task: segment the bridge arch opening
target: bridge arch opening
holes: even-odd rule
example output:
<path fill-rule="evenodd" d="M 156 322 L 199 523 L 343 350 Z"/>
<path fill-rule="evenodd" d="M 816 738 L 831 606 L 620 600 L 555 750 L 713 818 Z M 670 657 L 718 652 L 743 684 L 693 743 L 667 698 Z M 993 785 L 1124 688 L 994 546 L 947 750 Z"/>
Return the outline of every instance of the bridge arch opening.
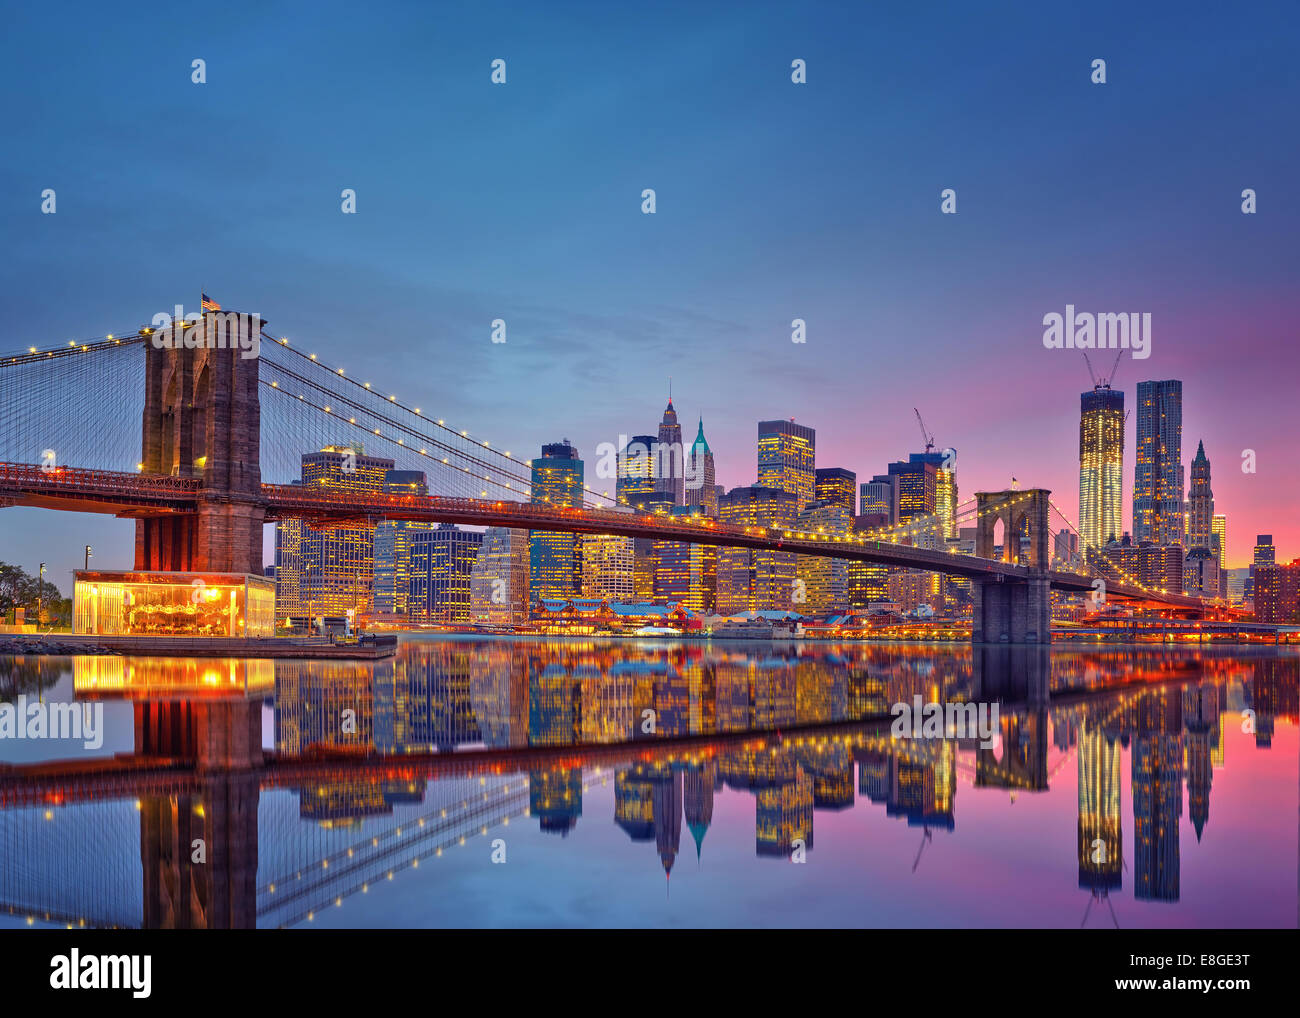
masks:
<path fill-rule="evenodd" d="M 204 362 L 194 387 L 194 393 L 192 401 L 193 431 L 191 458 L 196 473 L 201 475 L 206 462 L 207 450 L 207 418 L 210 393 L 210 366 Z"/>
<path fill-rule="evenodd" d="M 1007 528 L 1000 514 L 999 515 L 992 526 L 992 542 L 994 550 L 1000 550 L 1000 558 L 1005 559 L 1007 554 Z"/>

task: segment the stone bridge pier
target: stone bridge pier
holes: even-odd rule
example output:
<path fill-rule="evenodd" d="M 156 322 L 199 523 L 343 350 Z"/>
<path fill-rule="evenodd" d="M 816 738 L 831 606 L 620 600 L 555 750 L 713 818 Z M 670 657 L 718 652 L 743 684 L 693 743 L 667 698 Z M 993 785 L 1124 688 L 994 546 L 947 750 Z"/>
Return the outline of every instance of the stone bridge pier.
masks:
<path fill-rule="evenodd" d="M 258 316 L 235 312 L 205 312 L 201 319 L 151 332 L 146 348 L 141 468 L 147 473 L 202 479 L 196 514 L 163 514 L 137 519 L 135 568 L 139 570 L 262 573 L 262 530 L 265 517 L 260 478 L 260 411 L 256 338 L 265 322 Z"/>
<path fill-rule="evenodd" d="M 977 492 L 976 556 L 1021 565 L 1028 569 L 1026 578 L 1001 575 L 973 581 L 972 643 L 1050 644 L 1050 586 L 1049 489 L 1026 489 L 997 492 Z M 995 530 L 999 520 L 1004 524 L 1000 554 L 995 549 Z"/>

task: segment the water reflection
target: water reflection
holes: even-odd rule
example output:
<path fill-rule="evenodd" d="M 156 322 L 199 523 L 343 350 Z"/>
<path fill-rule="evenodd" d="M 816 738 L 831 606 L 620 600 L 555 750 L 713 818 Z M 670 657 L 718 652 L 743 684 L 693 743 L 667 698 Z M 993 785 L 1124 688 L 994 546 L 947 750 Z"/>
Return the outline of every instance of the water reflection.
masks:
<path fill-rule="evenodd" d="M 1297 656 L 1272 652 L 1066 650 L 862 645 L 748 645 L 434 639 L 405 642 L 393 660 L 371 663 L 116 658 L 0 659 L 0 695 L 115 702 L 118 753 L 92 759 L 58 746 L 37 760 L 1 740 L 0 831 L 0 913 L 21 922 L 168 927 L 248 927 L 325 921 L 347 901 L 356 925 L 404 925 L 406 903 L 383 890 L 404 881 L 426 908 L 454 902 L 469 880 L 426 873 L 444 851 L 478 843 L 483 868 L 497 839 L 525 861 L 551 851 L 533 840 L 559 834 L 572 869 L 545 884 L 549 905 L 581 894 L 592 869 L 613 865 L 627 895 L 652 857 L 664 877 L 715 852 L 729 859 L 729 901 L 713 902 L 709 887 L 672 901 L 679 922 L 742 925 L 755 903 L 796 878 L 762 860 L 790 860 L 835 874 L 831 885 L 792 892 L 771 925 L 979 925 L 949 900 L 902 901 L 897 880 L 925 867 L 942 838 L 945 874 L 980 881 L 1006 870 L 1029 899 L 1086 891 L 1082 921 L 1120 924 L 1113 902 L 1180 903 L 1182 925 L 1220 924 L 1295 895 Z M 998 745 L 965 738 L 891 739 L 889 708 L 919 695 L 927 702 L 998 702 Z M 1044 825 L 1071 824 L 1069 842 L 1027 844 L 1018 818 L 994 811 L 1025 797 L 1045 805 Z M 896 822 L 914 830 L 903 858 L 845 858 L 846 838 L 866 832 L 884 842 Z M 518 862 L 494 886 L 504 905 L 537 893 L 538 874 Z M 1183 902 L 1184 810 L 1196 842 L 1212 846 L 1196 857 L 1197 893 Z M 635 923 L 638 911 L 611 894 L 593 923 Z M 1029 905 L 1017 916 L 1024 925 L 1077 925 L 1079 919 Z M 842 913 L 838 897 L 870 894 L 881 917 Z M 1245 837 L 1257 846 L 1246 886 L 1229 845 Z M 476 898 L 451 914 L 449 925 L 490 921 Z M 1205 902 L 1206 885 L 1233 880 L 1233 899 Z M 618 830 L 622 842 L 592 841 L 591 824 Z M 1288 754 L 1244 754 L 1243 747 L 1267 750 L 1277 738 Z M 1224 834 L 1210 839 L 1212 801 Z M 517 922 L 546 922 L 521 910 Z"/>

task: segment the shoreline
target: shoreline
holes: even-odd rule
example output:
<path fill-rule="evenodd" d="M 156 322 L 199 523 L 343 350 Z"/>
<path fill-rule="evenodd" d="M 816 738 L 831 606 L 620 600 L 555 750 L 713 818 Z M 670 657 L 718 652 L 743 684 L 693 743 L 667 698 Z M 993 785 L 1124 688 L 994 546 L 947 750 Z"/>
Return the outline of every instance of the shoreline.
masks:
<path fill-rule="evenodd" d="M 27 635 L 0 636 L 0 656 L 45 656 L 122 655 L 154 657 L 274 658 L 368 661 L 386 660 L 395 654 L 399 640 L 396 634 L 374 635 L 359 643 L 334 643 L 323 637 L 217 638 L 190 637 L 98 636 L 70 634 Z"/>

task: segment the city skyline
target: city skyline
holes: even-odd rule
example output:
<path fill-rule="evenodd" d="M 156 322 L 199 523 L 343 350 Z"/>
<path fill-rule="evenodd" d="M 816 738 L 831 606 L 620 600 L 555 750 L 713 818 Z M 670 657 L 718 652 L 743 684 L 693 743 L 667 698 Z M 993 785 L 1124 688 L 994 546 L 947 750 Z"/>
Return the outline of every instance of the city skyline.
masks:
<path fill-rule="evenodd" d="M 1086 14 L 953 11 L 942 17 L 758 4 L 747 12 L 749 46 L 735 49 L 728 15 L 669 7 L 650 25 L 611 11 L 575 33 L 576 8 L 518 12 L 504 35 L 485 12 L 403 12 L 396 24 L 363 11 L 313 29 L 312 46 L 275 52 L 279 80 L 268 88 L 259 51 L 240 45 L 236 29 L 177 11 L 165 24 L 126 25 L 107 11 L 85 10 L 79 27 L 98 41 L 75 62 L 22 11 L 12 27 L 30 40 L 0 70 L 11 90 L 39 85 L 40 102 L 9 113 L 10 155 L 0 156 L 15 260 L 0 287 L 17 349 L 135 328 L 202 290 L 227 307 L 259 310 L 274 329 L 411 402 L 473 425 L 496 446 L 530 452 L 565 435 L 584 453 L 659 420 L 670 375 L 675 403 L 687 425 L 703 417 L 722 486 L 751 485 L 753 422 L 792 418 L 819 430 L 818 464 L 852 469 L 864 481 L 919 448 L 912 408 L 919 406 L 940 447 L 957 446 L 962 492 L 1039 484 L 1076 520 L 1078 397 L 1089 379 L 1079 351 L 1044 349 L 1042 316 L 1065 305 L 1152 313 L 1151 358 L 1121 358 L 1115 388 L 1132 398 L 1141 379 L 1184 381 L 1184 446 L 1203 438 L 1215 469 L 1216 505 L 1229 516 L 1227 564 L 1246 563 L 1256 533 L 1273 532 L 1283 562 L 1300 555 L 1300 478 L 1290 466 L 1287 362 L 1297 209 L 1285 199 L 1298 140 L 1275 127 L 1289 114 L 1289 96 L 1274 81 L 1289 72 L 1293 12 L 1263 10 L 1230 25 L 1208 12 L 1098 4 Z M 105 565 L 129 559 L 130 524 L 12 510 L 0 557 L 35 569 L 35 547 L 61 579 L 91 543 Z M 157 123 L 195 124 L 197 147 L 209 135 L 248 138 L 260 155 L 217 173 L 209 159 L 97 160 L 128 137 L 148 148 Z M 192 84 L 186 55 L 171 79 L 153 62 L 122 68 L 109 55 L 124 48 L 172 53 L 177 31 L 209 48 L 207 83 Z M 176 253 L 141 270 L 119 254 L 123 243 Z M 1123 153 L 1122 167 L 1081 165 L 1079 151 Z M 994 74 L 979 54 L 983 42 L 1015 55 Z M 489 62 L 499 54 L 511 68 L 506 86 L 491 85 Z M 909 101 L 872 103 L 885 81 L 897 82 Z M 1107 85 L 1088 80 L 1094 57 L 1110 61 Z M 790 84 L 792 58 L 807 60 L 808 84 Z M 340 213 L 341 189 L 356 189 L 358 214 Z M 940 191 L 957 190 L 957 215 L 940 213 Z M 203 241 L 177 242 L 177 230 L 202 222 Z M 56 189 L 58 214 L 41 215 L 39 194 Z M 1214 37 L 1215 47 L 1192 54 L 1182 38 Z M 1242 215 L 1242 189 L 1258 193 L 1258 213 Z M 656 189 L 657 213 L 641 214 L 642 189 Z M 1240 472 L 1243 450 L 1255 450 L 1258 473 Z M 806 322 L 806 343 L 790 342 L 793 319 Z M 491 342 L 495 319 L 508 323 L 506 343 Z M 1234 102 L 1224 104 L 1219 80 L 1232 80 Z M 1007 127 L 988 145 L 989 116 Z"/>

